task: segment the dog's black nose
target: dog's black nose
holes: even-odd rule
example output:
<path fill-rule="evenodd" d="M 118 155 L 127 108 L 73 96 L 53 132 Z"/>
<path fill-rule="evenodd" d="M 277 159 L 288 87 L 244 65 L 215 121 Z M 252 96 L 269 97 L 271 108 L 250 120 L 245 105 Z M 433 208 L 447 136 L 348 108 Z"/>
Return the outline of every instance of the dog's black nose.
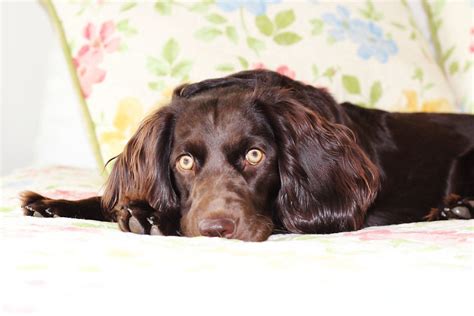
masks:
<path fill-rule="evenodd" d="M 235 223 L 232 219 L 221 218 L 219 219 L 204 219 L 199 222 L 199 231 L 202 236 L 213 237 L 219 237 L 230 238 L 233 236 L 235 229 Z"/>

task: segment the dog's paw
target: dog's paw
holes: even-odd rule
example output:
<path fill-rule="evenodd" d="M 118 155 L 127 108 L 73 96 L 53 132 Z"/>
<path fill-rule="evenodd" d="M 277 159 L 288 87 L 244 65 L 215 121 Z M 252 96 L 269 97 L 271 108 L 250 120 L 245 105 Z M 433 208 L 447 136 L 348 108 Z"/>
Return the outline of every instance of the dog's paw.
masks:
<path fill-rule="evenodd" d="M 473 201 L 467 200 L 461 200 L 453 204 L 445 207 L 441 210 L 440 215 L 442 218 L 451 219 L 470 219 L 474 217 L 474 199 Z"/>
<path fill-rule="evenodd" d="M 474 218 L 474 198 L 463 198 L 460 196 L 455 194 L 451 194 L 445 198 L 442 205 L 438 208 L 432 210 L 428 216 L 428 220 L 436 220 L 459 219 L 469 219 Z"/>
<path fill-rule="evenodd" d="M 158 219 L 155 210 L 146 203 L 142 202 L 131 202 L 126 205 L 122 206 L 118 211 L 117 220 L 119 227 L 122 231 L 135 233 L 138 234 L 163 235 L 158 226 Z"/>
<path fill-rule="evenodd" d="M 20 194 L 21 206 L 23 210 L 23 214 L 26 216 L 43 217 L 58 217 L 60 212 L 59 209 L 54 206 L 53 200 L 31 191 L 25 191 Z"/>

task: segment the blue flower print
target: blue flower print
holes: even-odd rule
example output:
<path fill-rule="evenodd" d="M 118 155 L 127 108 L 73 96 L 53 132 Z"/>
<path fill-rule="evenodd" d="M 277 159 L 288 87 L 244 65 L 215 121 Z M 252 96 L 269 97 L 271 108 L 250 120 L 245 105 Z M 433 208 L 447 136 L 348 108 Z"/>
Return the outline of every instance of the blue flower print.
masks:
<path fill-rule="evenodd" d="M 217 0 L 216 3 L 219 8 L 225 11 L 230 12 L 241 8 L 242 7 L 246 8 L 250 12 L 257 16 L 265 14 L 267 9 L 267 5 L 271 4 L 275 4 L 281 2 L 281 0 Z"/>
<path fill-rule="evenodd" d="M 337 41 L 343 40 L 349 37 L 351 28 L 350 27 L 350 13 L 345 7 L 339 6 L 337 8 L 337 14 L 328 13 L 323 15 L 322 18 L 326 23 L 333 27 L 329 32 L 332 38 L 333 38 Z"/>
<path fill-rule="evenodd" d="M 380 63 L 386 63 L 390 55 L 393 55 L 399 51 L 394 41 L 383 38 L 383 32 L 381 28 L 372 22 L 367 22 L 357 19 L 350 20 L 350 32 L 348 32 L 348 37 L 354 42 L 360 45 L 357 52 L 358 56 L 366 60 L 372 57 L 376 58 Z"/>
<path fill-rule="evenodd" d="M 357 53 L 360 58 L 367 60 L 373 57 L 381 63 L 386 63 L 391 55 L 397 54 L 398 50 L 396 43 L 392 40 L 384 38 L 383 30 L 377 25 L 372 22 L 364 21 L 360 19 L 351 19 L 350 13 L 348 9 L 338 5 L 336 14 L 328 13 L 323 15 L 322 18 L 331 28 L 329 31 L 330 36 L 336 41 L 340 41 L 348 39 L 359 45 Z"/>

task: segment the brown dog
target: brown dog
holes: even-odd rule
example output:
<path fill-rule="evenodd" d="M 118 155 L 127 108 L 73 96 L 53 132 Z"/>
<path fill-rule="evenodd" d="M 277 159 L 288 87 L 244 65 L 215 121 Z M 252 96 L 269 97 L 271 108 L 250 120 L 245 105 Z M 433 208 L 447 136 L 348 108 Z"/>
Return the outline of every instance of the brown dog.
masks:
<path fill-rule="evenodd" d="M 471 218 L 473 205 L 463 197 L 474 196 L 474 116 L 468 115 L 418 113 L 404 114 L 365 109 L 346 103 L 338 105 L 327 92 L 269 71 L 244 71 L 230 76 L 178 87 L 170 104 L 145 119 L 122 153 L 117 157 L 103 196 L 79 201 L 52 200 L 31 192 L 23 193 L 23 206 L 26 215 L 58 216 L 117 221 L 121 229 L 138 233 L 195 236 L 215 236 L 254 241 L 266 240 L 272 232 L 325 233 L 355 230 L 368 226 L 450 218 Z"/>

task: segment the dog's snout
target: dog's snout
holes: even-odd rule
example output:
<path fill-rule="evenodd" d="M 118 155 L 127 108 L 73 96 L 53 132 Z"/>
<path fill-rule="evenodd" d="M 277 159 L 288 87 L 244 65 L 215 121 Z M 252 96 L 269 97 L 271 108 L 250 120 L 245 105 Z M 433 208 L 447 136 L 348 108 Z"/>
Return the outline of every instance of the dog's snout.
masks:
<path fill-rule="evenodd" d="M 199 222 L 199 231 L 202 236 L 213 237 L 219 237 L 230 238 L 233 236 L 236 226 L 234 221 L 230 219 L 224 218 L 220 218 L 218 219 L 204 219 Z"/>

